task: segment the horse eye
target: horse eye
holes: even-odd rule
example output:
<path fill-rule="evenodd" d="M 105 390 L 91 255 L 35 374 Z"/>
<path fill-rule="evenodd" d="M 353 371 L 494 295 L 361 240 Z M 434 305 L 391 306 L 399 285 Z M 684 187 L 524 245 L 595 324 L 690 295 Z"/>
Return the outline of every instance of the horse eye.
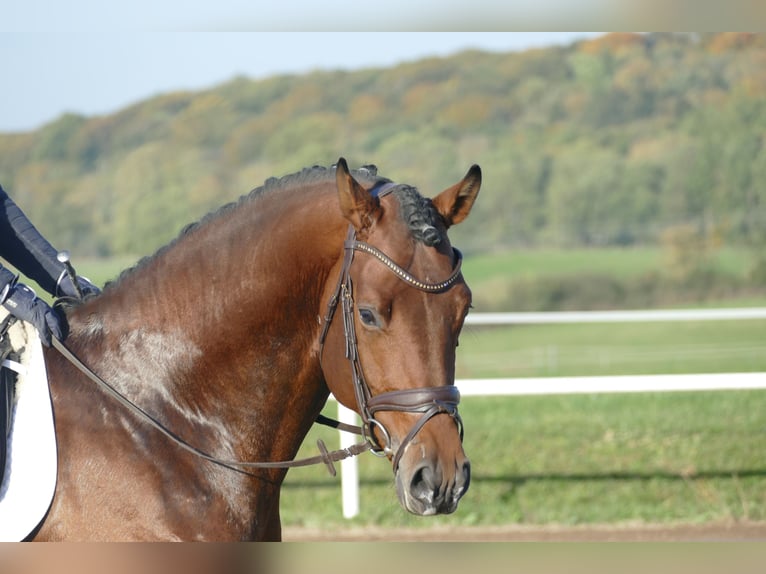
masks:
<path fill-rule="evenodd" d="M 364 324 L 371 327 L 377 327 L 378 323 L 377 318 L 375 314 L 371 309 L 365 308 L 359 308 L 359 315 L 362 322 Z"/>

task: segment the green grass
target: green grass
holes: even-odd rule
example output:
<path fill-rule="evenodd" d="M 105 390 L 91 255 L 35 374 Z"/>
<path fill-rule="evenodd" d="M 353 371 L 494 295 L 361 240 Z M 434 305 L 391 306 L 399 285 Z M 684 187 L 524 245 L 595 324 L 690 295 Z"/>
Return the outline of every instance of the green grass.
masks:
<path fill-rule="evenodd" d="M 656 246 L 627 248 L 516 250 L 467 256 L 464 265 L 464 274 L 474 294 L 474 304 L 478 311 L 635 308 L 686 306 L 729 304 L 741 298 L 737 305 L 746 305 L 745 300 L 759 297 L 762 304 L 766 299 L 763 285 L 751 275 L 755 267 L 755 254 L 745 249 L 723 248 L 694 265 L 683 265 L 671 262 L 666 252 Z"/>
<path fill-rule="evenodd" d="M 766 371 L 766 321 L 760 320 L 729 321 L 548 325 L 522 325 L 503 327 L 466 326 L 461 336 L 457 362 L 457 378 L 600 375 Z"/>
<path fill-rule="evenodd" d="M 667 265 L 667 256 L 660 247 L 632 247 L 630 248 L 597 248 L 515 250 L 466 256 L 463 267 L 464 274 L 472 285 L 481 285 L 483 282 L 516 277 L 533 277 L 575 275 L 585 273 L 597 273 L 622 278 L 635 277 L 650 271 L 661 269 Z M 753 262 L 753 254 L 745 249 L 722 248 L 712 258 L 712 263 L 716 269 L 731 275 L 742 277 L 748 272 Z"/>
<path fill-rule="evenodd" d="M 622 277 L 636 276 L 646 271 L 660 267 L 663 259 L 661 251 L 656 248 L 632 248 L 574 249 L 570 250 L 554 249 L 517 250 L 504 252 L 472 255 L 466 257 L 463 266 L 464 275 L 468 278 L 472 286 L 500 278 L 554 275 L 572 275 L 584 272 L 599 272 Z"/>
<path fill-rule="evenodd" d="M 130 256 L 125 256 L 106 259 L 85 259 L 81 261 L 72 261 L 76 266 L 77 272 L 87 277 L 97 285 L 102 286 L 107 282 L 116 279 L 122 271 L 134 265 L 138 258 Z"/>
<path fill-rule="evenodd" d="M 396 499 L 389 462 L 367 455 L 360 457 L 361 514 L 350 521 L 342 518 L 339 479 L 332 479 L 321 467 L 290 470 L 281 500 L 283 525 L 334 529 L 371 525 L 394 528 L 413 527 L 524 524 L 651 523 L 687 522 L 692 523 L 722 520 L 766 520 L 766 391 L 737 391 L 729 392 L 580 395 L 539 397 L 466 397 L 460 407 L 466 426 L 465 449 L 472 461 L 473 482 L 455 515 L 423 518 L 412 516 L 402 509 Z M 337 444 L 334 431 L 316 429 L 304 444 L 302 455 L 313 452 L 316 436 L 324 436 L 329 446 Z"/>

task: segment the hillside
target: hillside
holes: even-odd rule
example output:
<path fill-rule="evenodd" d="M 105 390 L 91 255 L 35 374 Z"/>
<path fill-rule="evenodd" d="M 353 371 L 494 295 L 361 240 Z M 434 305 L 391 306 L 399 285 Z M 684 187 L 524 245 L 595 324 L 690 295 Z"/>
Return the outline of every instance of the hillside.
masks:
<path fill-rule="evenodd" d="M 390 68 L 345 72 L 322 72 L 257 80 L 240 77 L 207 91 L 166 93 L 103 117 L 64 116 L 32 133 L 0 134 L 0 182 L 57 244 L 91 255 L 148 254 L 172 238 L 184 224 L 261 184 L 265 180 L 317 163 L 330 164 L 343 154 L 354 165 L 376 163 L 383 175 L 418 185 L 425 194 L 433 194 L 460 177 L 473 162 L 482 165 L 486 181 L 474 215 L 454 235 L 467 252 L 513 247 L 671 244 L 692 251 L 728 244 L 760 249 L 766 242 L 766 38 L 762 35 L 613 34 L 563 47 L 502 54 L 469 51 L 451 57 L 417 61 Z"/>

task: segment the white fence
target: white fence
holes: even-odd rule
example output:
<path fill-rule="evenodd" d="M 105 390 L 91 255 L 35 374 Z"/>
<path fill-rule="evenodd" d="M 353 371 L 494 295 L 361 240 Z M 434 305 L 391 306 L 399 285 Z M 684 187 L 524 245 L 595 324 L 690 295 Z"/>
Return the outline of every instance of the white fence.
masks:
<path fill-rule="evenodd" d="M 489 379 L 462 379 L 455 381 L 462 396 L 495 396 L 590 393 L 645 392 L 757 389 L 766 389 L 766 373 L 725 373 L 711 374 L 569 377 Z M 734 308 L 730 309 L 708 309 L 531 313 L 491 313 L 468 315 L 466 325 L 492 325 L 631 322 L 657 322 L 766 319 L 766 308 Z M 341 461 L 342 502 L 344 518 L 352 518 L 359 513 L 359 483 L 357 458 L 351 458 Z M 356 413 L 338 404 L 338 420 L 352 424 L 359 424 Z M 355 437 L 346 433 L 340 432 L 341 449 L 353 444 Z"/>
<path fill-rule="evenodd" d="M 491 313 L 469 314 L 466 319 L 466 325 L 494 325 L 539 324 L 638 322 L 666 322 L 691 321 L 766 319 L 766 308 L 726 308 L 724 309 L 699 309 L 653 310 L 602 311 L 529 312 L 509 313 Z"/>

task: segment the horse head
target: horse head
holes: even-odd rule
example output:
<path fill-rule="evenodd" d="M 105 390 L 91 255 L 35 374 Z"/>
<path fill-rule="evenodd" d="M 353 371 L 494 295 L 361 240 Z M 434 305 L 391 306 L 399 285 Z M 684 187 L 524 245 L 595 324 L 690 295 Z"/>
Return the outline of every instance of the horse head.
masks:
<path fill-rule="evenodd" d="M 462 180 L 432 199 L 423 198 L 412 186 L 382 183 L 367 189 L 350 174 L 345 160 L 339 160 L 336 171 L 339 205 L 342 215 L 350 224 L 343 252 L 333 271 L 338 279 L 334 290 L 330 280 L 323 297 L 329 308 L 321 353 L 322 369 L 329 389 L 342 404 L 360 413 L 366 435 L 377 451 L 391 459 L 400 503 L 411 513 L 422 515 L 453 512 L 470 482 L 470 464 L 462 446 L 462 424 L 457 409 L 459 394 L 454 386 L 456 349 L 461 328 L 471 303 L 471 293 L 460 272 L 461 253 L 451 246 L 446 230 L 467 218 L 481 186 L 481 170 L 474 165 Z M 343 321 L 332 321 L 334 306 L 341 302 Z"/>

